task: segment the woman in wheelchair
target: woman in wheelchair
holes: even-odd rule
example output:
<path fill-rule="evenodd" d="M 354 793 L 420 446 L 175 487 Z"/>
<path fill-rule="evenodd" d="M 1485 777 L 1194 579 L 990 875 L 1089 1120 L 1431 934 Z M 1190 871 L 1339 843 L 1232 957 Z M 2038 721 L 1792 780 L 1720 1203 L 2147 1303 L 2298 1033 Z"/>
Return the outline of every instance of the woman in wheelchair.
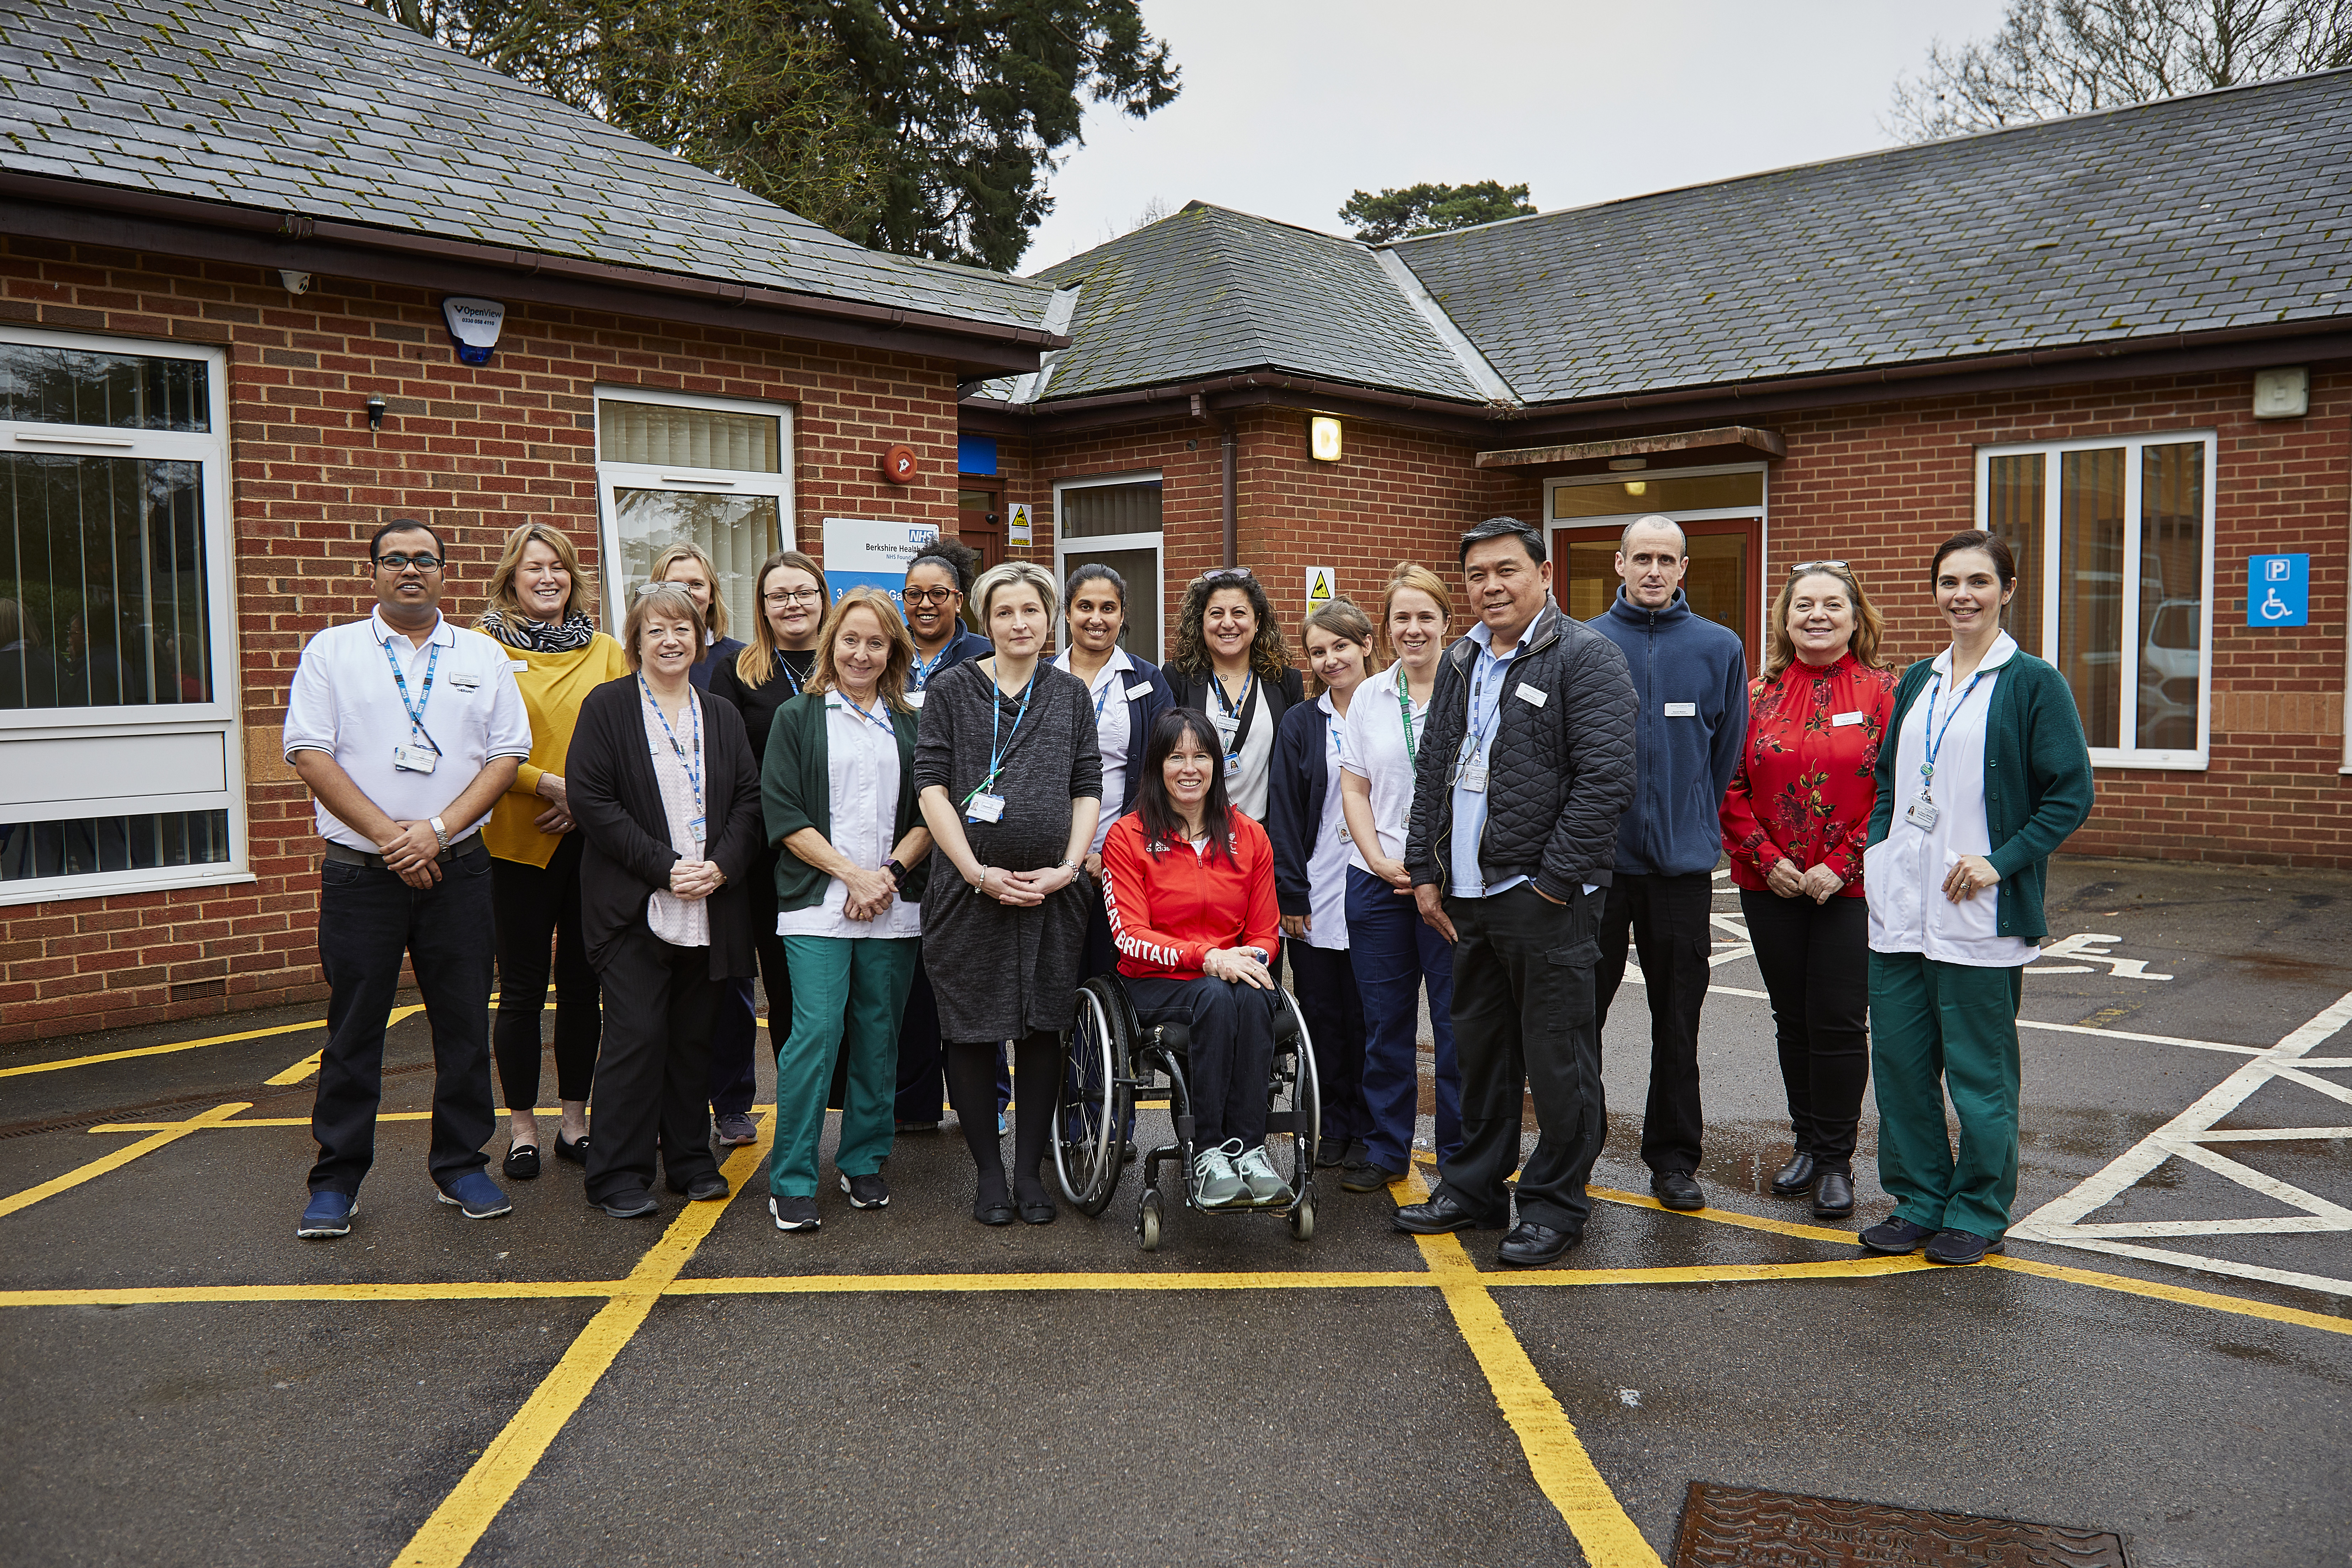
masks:
<path fill-rule="evenodd" d="M 1263 826 L 1229 805 L 1217 732 L 1199 710 L 1173 709 L 1160 714 L 1152 728 L 1134 792 L 1135 808 L 1115 822 L 1103 845 L 1105 897 L 1123 983 L 1143 1026 L 1181 1022 L 1188 1026 L 1196 1198 L 1203 1207 L 1286 1205 L 1294 1194 L 1266 1157 L 1267 1093 L 1278 1016 L 1287 1005 L 1267 967 L 1279 935 L 1271 844 Z"/>

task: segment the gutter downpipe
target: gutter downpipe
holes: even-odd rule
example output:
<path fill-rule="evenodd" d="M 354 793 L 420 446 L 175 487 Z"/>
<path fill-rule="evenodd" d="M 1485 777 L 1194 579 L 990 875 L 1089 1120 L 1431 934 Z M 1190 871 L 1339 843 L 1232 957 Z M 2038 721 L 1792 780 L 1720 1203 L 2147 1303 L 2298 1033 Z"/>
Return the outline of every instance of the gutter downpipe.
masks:
<path fill-rule="evenodd" d="M 1223 565 L 1229 568 L 1237 565 L 1237 443 L 1235 423 L 1233 416 L 1227 416 L 1222 420 L 1223 489 Z"/>

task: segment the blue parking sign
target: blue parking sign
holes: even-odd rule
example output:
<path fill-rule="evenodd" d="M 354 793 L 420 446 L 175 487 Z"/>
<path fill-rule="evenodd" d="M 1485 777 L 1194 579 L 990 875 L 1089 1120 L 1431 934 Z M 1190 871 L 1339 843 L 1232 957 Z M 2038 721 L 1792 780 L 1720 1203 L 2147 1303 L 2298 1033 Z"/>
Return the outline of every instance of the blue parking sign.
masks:
<path fill-rule="evenodd" d="M 2309 554 L 2252 555 L 2249 559 L 2247 624 L 2251 626 L 2297 627 L 2308 625 Z"/>

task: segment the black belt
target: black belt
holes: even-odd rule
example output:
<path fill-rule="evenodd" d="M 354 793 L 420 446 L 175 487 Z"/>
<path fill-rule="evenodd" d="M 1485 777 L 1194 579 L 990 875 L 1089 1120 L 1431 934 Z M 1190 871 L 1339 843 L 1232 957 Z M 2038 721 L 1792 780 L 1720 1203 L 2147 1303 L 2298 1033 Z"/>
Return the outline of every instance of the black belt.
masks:
<path fill-rule="evenodd" d="M 331 840 L 324 840 L 323 856 L 327 861 L 363 866 L 379 870 L 389 869 L 383 856 L 354 849 Z M 462 839 L 453 842 L 436 858 L 439 862 L 447 863 L 480 844 L 480 837 L 478 831 Z"/>

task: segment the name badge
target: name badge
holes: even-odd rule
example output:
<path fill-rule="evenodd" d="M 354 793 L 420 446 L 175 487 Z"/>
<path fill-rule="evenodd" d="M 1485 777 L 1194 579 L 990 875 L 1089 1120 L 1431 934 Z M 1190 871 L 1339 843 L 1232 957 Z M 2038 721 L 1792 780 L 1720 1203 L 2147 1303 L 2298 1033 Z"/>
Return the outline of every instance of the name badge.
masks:
<path fill-rule="evenodd" d="M 967 805 L 967 821 L 993 824 L 1001 820 L 1006 805 L 1003 796 L 983 794 L 975 795 Z"/>
<path fill-rule="evenodd" d="M 1229 753 L 1225 756 L 1223 771 L 1225 777 L 1229 780 L 1238 779 L 1241 769 L 1241 763 L 1238 755 Z"/>
<path fill-rule="evenodd" d="M 689 836 L 698 846 L 705 841 L 706 818 L 700 815 L 690 819 L 688 826 Z"/>
<path fill-rule="evenodd" d="M 439 758 L 427 747 L 397 744 L 393 751 L 393 760 L 395 770 L 429 774 L 435 771 Z"/>
<path fill-rule="evenodd" d="M 1222 742 L 1229 747 L 1240 725 L 1239 716 L 1221 712 L 1213 712 L 1210 716 Z"/>
<path fill-rule="evenodd" d="M 526 672 L 530 667 L 527 660 L 516 659 L 511 659 L 507 662 L 509 670 L 518 673 Z"/>
<path fill-rule="evenodd" d="M 1516 695 L 1520 699 L 1538 708 L 1543 707 L 1548 700 L 1548 693 L 1526 682 L 1520 682 L 1516 689 Z"/>
<path fill-rule="evenodd" d="M 1906 821 L 1923 830 L 1932 829 L 1940 814 L 1940 807 L 1924 794 L 1913 798 L 1905 814 Z"/>
<path fill-rule="evenodd" d="M 1694 717 L 1697 714 L 1696 702 L 1668 702 L 1664 705 L 1663 712 L 1664 717 Z"/>
<path fill-rule="evenodd" d="M 1867 716 L 1863 712 L 1858 710 L 1832 715 L 1832 722 L 1833 727 L 1842 727 L 1862 724 Z"/>
<path fill-rule="evenodd" d="M 1486 787 L 1488 768 L 1483 763 L 1465 764 L 1461 771 L 1459 782 L 1463 789 L 1475 793 L 1483 793 Z"/>
<path fill-rule="evenodd" d="M 481 683 L 480 676 L 466 673 L 458 673 L 449 676 L 449 681 L 452 686 L 462 690 L 474 690 L 478 689 Z"/>
<path fill-rule="evenodd" d="M 1125 700 L 1131 700 L 1146 698 L 1151 694 L 1153 688 L 1149 681 L 1140 681 L 1127 685 L 1124 689 L 1123 695 Z"/>
<path fill-rule="evenodd" d="M 903 694 L 904 700 L 909 708 L 918 710 L 923 707 L 926 695 L 924 690 L 919 689 L 906 690 Z"/>

